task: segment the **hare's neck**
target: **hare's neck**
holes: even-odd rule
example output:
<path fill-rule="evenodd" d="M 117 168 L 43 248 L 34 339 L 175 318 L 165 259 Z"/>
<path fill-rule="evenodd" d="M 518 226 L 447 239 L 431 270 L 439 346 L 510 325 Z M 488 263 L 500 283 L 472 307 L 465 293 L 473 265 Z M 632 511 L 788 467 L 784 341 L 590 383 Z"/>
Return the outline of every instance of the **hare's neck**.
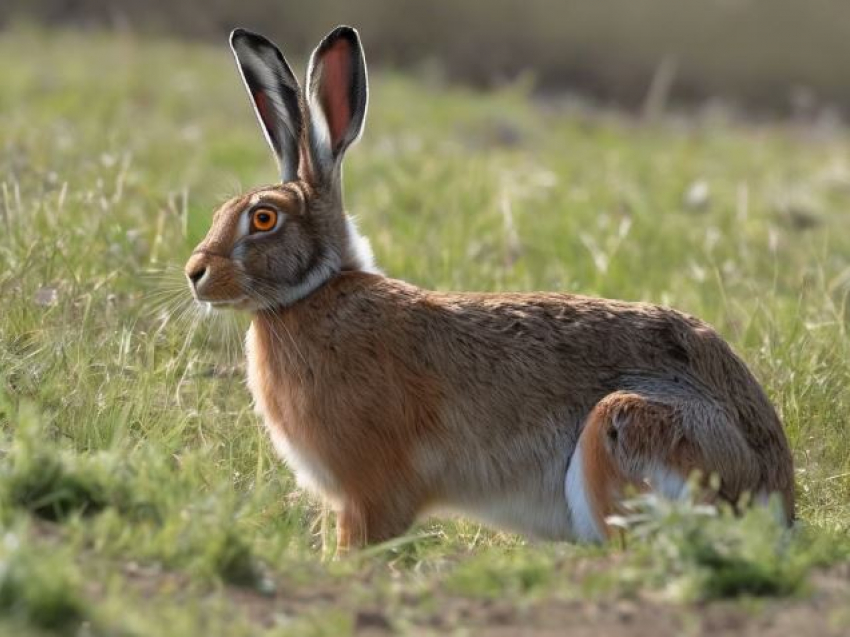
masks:
<path fill-rule="evenodd" d="M 316 371 L 334 367 L 327 359 L 337 347 L 345 346 L 348 336 L 358 328 L 345 318 L 366 300 L 366 306 L 371 307 L 368 299 L 372 298 L 371 290 L 385 280 L 382 276 L 360 272 L 341 272 L 332 277 L 312 295 L 291 306 L 255 312 L 247 341 L 248 365 L 256 369 L 269 370 L 280 377 L 278 381 L 307 382 Z"/>
<path fill-rule="evenodd" d="M 310 324 L 302 317 L 304 301 L 293 306 L 270 311 L 259 312 L 255 314 L 247 337 L 247 351 L 249 369 L 262 370 L 264 374 L 276 375 L 278 381 L 286 379 L 280 377 L 292 375 L 294 380 L 302 380 L 304 374 L 310 372 L 315 334 L 310 334 Z"/>
<path fill-rule="evenodd" d="M 268 423 L 277 423 L 287 431 L 287 435 L 295 435 L 293 427 L 313 421 L 315 414 L 322 410 L 329 395 L 338 389 L 337 384 L 346 377 L 341 365 L 356 358 L 351 348 L 364 339 L 377 336 L 350 318 L 374 309 L 380 298 L 384 277 L 360 272 L 343 272 L 334 277 L 312 296 L 290 307 L 258 312 L 254 314 L 246 345 L 248 376 L 248 384 L 258 411 Z"/>
<path fill-rule="evenodd" d="M 339 272 L 356 271 L 374 274 L 383 274 L 374 264 L 374 257 L 369 240 L 358 231 L 356 224 L 350 216 L 345 215 L 344 237 L 340 255 L 335 251 L 327 251 L 318 261 L 317 265 L 296 285 L 286 290 L 280 300 L 282 306 L 289 308 L 315 292 L 336 276 Z"/>

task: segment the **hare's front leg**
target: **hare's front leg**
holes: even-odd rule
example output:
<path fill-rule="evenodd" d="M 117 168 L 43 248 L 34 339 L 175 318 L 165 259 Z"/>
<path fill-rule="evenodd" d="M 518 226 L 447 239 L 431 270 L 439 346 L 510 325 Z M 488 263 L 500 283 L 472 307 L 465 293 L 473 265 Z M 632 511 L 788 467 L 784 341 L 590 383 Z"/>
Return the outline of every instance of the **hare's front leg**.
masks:
<path fill-rule="evenodd" d="M 337 557 L 347 554 L 351 548 L 363 546 L 365 542 L 365 524 L 360 511 L 359 507 L 349 504 L 337 512 L 337 540 L 336 553 Z"/>
<path fill-rule="evenodd" d="M 344 555 L 352 549 L 382 542 L 400 536 L 408 530 L 416 518 L 417 508 L 410 503 L 398 504 L 387 499 L 380 501 L 360 502 L 348 500 L 337 513 L 337 556 Z"/>

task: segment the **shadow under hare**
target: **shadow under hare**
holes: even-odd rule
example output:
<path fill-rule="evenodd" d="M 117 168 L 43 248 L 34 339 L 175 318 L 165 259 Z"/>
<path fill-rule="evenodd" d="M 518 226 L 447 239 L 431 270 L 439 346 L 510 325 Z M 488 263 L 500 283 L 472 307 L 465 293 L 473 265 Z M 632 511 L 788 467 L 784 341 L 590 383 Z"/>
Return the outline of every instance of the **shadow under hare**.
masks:
<path fill-rule="evenodd" d="M 264 37 L 239 29 L 231 34 L 231 46 L 260 124 L 280 166 L 280 184 L 256 188 L 223 204 L 184 269 L 198 302 L 249 311 L 253 319 L 247 338 L 249 388 L 275 446 L 304 487 L 324 498 L 338 514 L 338 548 L 342 550 L 402 535 L 420 515 L 436 510 L 459 512 L 501 527 L 541 538 L 598 541 L 610 534 L 607 517 L 620 511 L 622 499 L 635 489 L 681 498 L 694 484 L 687 481 L 692 472 L 716 477 L 709 497 L 736 503 L 747 493 L 757 502 L 776 492 L 788 522 L 795 516 L 792 459 L 779 417 L 747 367 L 711 327 L 695 318 L 664 307 L 556 293 L 499 294 L 431 292 L 385 276 L 376 269 L 370 248 L 344 210 L 340 166 L 346 150 L 361 135 L 367 107 L 367 73 L 359 36 L 353 28 L 339 26 L 312 53 L 303 91 L 279 49 Z"/>

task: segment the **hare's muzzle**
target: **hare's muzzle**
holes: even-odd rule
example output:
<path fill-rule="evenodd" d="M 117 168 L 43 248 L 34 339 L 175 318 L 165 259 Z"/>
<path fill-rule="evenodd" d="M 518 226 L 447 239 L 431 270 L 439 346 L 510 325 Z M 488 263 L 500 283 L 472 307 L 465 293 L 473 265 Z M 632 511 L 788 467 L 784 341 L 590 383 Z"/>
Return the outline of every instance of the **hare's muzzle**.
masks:
<path fill-rule="evenodd" d="M 199 250 L 192 255 L 186 265 L 184 271 L 194 296 L 198 301 L 218 305 L 230 305 L 242 302 L 245 298 L 245 293 L 239 284 L 232 263 L 229 258 Z"/>

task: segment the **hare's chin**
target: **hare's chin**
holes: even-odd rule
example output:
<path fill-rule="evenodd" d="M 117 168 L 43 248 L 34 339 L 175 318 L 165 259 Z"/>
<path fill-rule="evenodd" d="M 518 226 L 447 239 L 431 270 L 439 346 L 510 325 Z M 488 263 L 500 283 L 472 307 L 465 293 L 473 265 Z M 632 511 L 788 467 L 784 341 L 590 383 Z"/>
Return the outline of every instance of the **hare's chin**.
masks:
<path fill-rule="evenodd" d="M 198 300 L 198 302 L 204 310 L 208 313 L 215 311 L 226 310 L 250 310 L 254 306 L 247 296 L 242 296 L 233 299 L 209 301 Z"/>

